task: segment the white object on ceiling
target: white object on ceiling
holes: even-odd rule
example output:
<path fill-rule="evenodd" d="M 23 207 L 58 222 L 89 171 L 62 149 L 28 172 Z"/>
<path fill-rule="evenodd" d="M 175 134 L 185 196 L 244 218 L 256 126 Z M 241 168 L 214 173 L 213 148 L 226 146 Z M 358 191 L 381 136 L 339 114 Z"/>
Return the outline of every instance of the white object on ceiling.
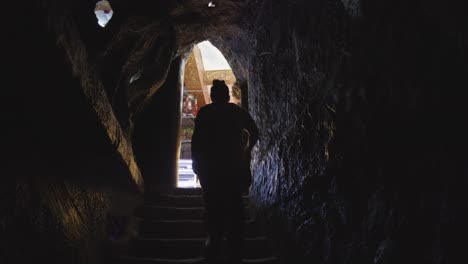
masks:
<path fill-rule="evenodd" d="M 108 22 L 109 22 L 113 15 L 113 11 L 108 1 L 98 1 L 96 4 L 95 11 L 94 11 L 96 16 L 98 20 L 98 24 L 102 27 L 105 27 Z"/>

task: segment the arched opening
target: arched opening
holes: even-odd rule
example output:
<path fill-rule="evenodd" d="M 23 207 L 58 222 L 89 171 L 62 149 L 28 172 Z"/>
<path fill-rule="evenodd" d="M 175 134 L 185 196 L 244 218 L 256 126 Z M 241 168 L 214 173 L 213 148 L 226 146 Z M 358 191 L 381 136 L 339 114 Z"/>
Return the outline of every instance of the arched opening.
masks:
<path fill-rule="evenodd" d="M 2 213 L 0 219 L 0 263 L 100 263 L 97 253 L 106 237 L 106 218 L 133 216 L 134 196 L 140 196 L 141 177 L 145 176 L 145 195 L 156 190 L 160 183 L 175 186 L 179 126 L 182 103 L 181 58 L 193 44 L 209 38 L 228 58 L 242 87 L 249 87 L 249 108 L 263 134 L 253 154 L 252 208 L 265 217 L 281 263 L 452 263 L 464 258 L 462 240 L 467 233 L 465 191 L 468 187 L 466 155 L 459 155 L 466 149 L 468 129 L 460 120 L 466 120 L 463 89 L 466 85 L 467 38 L 465 8 L 459 4 L 425 1 L 361 1 L 357 0 L 311 1 L 110 1 L 118 14 L 104 32 L 98 27 L 92 8 L 97 1 L 7 1 L 23 14 L 21 21 L 15 20 L 15 12 L 6 27 L 8 36 L 7 69 L 12 81 L 3 100 L 6 104 L 5 179 L 16 179 L 16 191 L 2 184 Z M 155 208 L 149 199 L 141 222 L 141 238 L 130 240 L 140 244 L 144 252 L 132 252 L 136 247 L 119 248 L 111 252 L 134 254 L 127 260 L 110 260 L 114 263 L 156 262 L 165 263 L 192 263 L 174 258 L 192 259 L 200 252 L 197 248 L 193 255 L 166 255 L 169 238 L 173 247 L 186 254 L 197 240 L 180 239 L 181 230 L 193 231 L 191 213 L 185 227 L 175 231 L 166 225 L 183 222 L 168 217 L 181 210 L 166 211 L 169 206 Z M 117 89 L 119 100 L 109 104 Z M 192 202 L 186 196 L 176 201 Z M 176 239 L 161 235 L 180 235 Z M 277 263 L 251 261 L 243 263 Z"/>
<path fill-rule="evenodd" d="M 177 182 L 177 187 L 184 188 L 199 188 L 200 186 L 198 179 L 192 169 L 191 150 L 191 139 L 195 124 L 195 120 L 198 110 L 203 106 L 211 103 L 210 94 L 211 84 L 214 79 L 224 80 L 230 89 L 230 102 L 240 105 L 242 104 L 240 87 L 236 84 L 236 78 L 231 67 L 219 49 L 208 41 L 203 41 L 194 46 L 185 64 L 182 78 L 183 82 L 183 93 L 181 111 L 181 123 L 179 139 L 179 152 Z"/>

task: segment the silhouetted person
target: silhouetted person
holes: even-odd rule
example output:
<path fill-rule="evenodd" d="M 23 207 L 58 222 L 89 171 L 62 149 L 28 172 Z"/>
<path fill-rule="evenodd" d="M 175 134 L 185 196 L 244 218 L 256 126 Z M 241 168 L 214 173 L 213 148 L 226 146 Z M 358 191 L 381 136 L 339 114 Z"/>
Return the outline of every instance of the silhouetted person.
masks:
<path fill-rule="evenodd" d="M 225 232 L 228 245 L 228 260 L 232 263 L 240 263 L 243 238 L 244 208 L 242 194 L 248 191 L 251 183 L 250 160 L 250 153 L 258 138 L 258 129 L 249 113 L 240 107 L 229 102 L 229 90 L 224 81 L 214 80 L 210 95 L 212 103 L 200 108 L 195 121 L 195 127 L 192 139 L 192 155 L 194 172 L 198 175 L 203 192 L 205 211 L 205 219 L 208 236 L 205 246 L 205 256 L 209 263 L 218 263 L 220 247 L 223 235 Z"/>

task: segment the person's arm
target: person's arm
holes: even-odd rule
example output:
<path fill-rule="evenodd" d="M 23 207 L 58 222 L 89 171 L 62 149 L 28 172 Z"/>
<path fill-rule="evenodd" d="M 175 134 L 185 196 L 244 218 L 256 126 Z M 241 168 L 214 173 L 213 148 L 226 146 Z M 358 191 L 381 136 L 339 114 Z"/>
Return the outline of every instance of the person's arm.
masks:
<path fill-rule="evenodd" d="M 203 109 L 200 109 L 195 120 L 195 123 L 194 132 L 192 136 L 191 144 L 192 162 L 193 160 L 192 167 L 194 172 L 198 175 L 199 175 L 200 171 L 199 165 L 202 154 L 203 140 L 203 133 L 204 113 Z"/>
<path fill-rule="evenodd" d="M 253 150 L 252 149 L 255 145 L 259 138 L 259 132 L 258 128 L 255 123 L 255 122 L 249 113 L 246 110 L 246 128 L 249 132 L 250 133 L 249 142 L 249 151 Z"/>

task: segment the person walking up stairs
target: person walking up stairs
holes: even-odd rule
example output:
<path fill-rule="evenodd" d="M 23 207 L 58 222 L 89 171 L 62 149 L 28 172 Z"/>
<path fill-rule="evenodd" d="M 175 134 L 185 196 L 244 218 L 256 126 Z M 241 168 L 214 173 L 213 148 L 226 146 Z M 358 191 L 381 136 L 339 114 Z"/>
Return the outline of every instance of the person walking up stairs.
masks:
<path fill-rule="evenodd" d="M 139 227 L 139 236 L 129 242 L 128 248 L 119 252 L 115 250 L 109 263 L 116 264 L 174 264 L 205 263 L 203 256 L 203 250 L 206 236 L 206 232 L 203 222 L 203 200 L 200 189 L 177 189 L 158 195 L 146 195 L 144 206 L 137 209 L 135 213 L 140 220 Z M 247 219 L 245 223 L 245 237 L 242 263 L 276 264 L 277 260 L 273 256 L 266 237 L 261 228 L 254 219 Z M 243 196 L 244 204 L 248 204 L 248 196 Z M 227 249 L 224 242 L 224 253 Z"/>

